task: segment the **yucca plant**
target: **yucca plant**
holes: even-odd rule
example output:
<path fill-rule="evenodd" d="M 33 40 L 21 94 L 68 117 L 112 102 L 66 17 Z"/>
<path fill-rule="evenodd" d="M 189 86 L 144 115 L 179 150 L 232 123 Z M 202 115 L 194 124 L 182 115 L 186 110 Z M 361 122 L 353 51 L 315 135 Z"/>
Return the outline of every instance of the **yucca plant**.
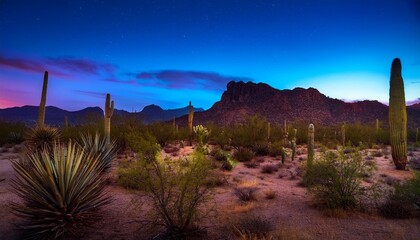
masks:
<path fill-rule="evenodd" d="M 25 139 L 26 141 L 26 145 L 29 150 L 33 152 L 40 152 L 44 150 L 49 151 L 51 151 L 55 143 L 60 141 L 61 135 L 60 137 L 60 133 L 57 128 L 50 127 L 46 125 L 40 126 L 39 127 L 38 125 L 33 128 L 29 129 L 26 133 Z"/>
<path fill-rule="evenodd" d="M 40 153 L 27 153 L 25 157 L 28 158 L 28 161 L 13 161 L 12 165 L 16 173 L 16 179 L 12 180 L 13 191 L 20 197 L 22 201 L 12 203 L 13 212 L 18 216 L 25 218 L 26 220 L 21 226 L 26 232 L 26 237 L 30 239 L 56 239 L 62 236 L 66 233 L 74 233 L 77 228 L 91 223 L 99 217 L 97 210 L 102 206 L 110 202 L 110 198 L 105 195 L 104 190 L 104 180 L 101 173 L 101 164 L 99 159 L 87 154 L 70 141 L 67 147 L 59 144 L 53 145 L 52 154 L 44 150 Z M 26 164 L 30 164 L 29 169 Z"/>
<path fill-rule="evenodd" d="M 112 142 L 108 143 L 107 138 L 102 136 L 98 133 L 96 133 L 95 136 L 88 134 L 82 134 L 80 144 L 86 154 L 90 154 L 92 156 L 99 159 L 100 163 L 102 166 L 104 171 L 110 168 L 112 161 L 115 157 L 117 153 L 116 143 Z"/>

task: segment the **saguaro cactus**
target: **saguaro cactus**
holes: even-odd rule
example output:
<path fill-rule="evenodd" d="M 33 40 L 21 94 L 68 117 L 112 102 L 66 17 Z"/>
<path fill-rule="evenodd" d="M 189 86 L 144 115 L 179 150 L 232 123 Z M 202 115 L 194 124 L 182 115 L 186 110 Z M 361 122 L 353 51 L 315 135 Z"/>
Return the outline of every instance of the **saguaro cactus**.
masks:
<path fill-rule="evenodd" d="M 47 92 L 48 80 L 48 71 L 45 71 L 44 75 L 43 86 L 42 92 L 40 105 L 38 111 L 38 119 L 37 123 L 40 127 L 44 126 L 45 118 L 46 97 Z"/>
<path fill-rule="evenodd" d="M 404 85 L 403 80 L 401 73 L 401 63 L 399 58 L 395 58 L 392 63 L 391 71 L 390 84 L 389 114 L 390 135 L 390 139 L 392 154 L 393 161 L 395 165 L 398 170 L 402 170 L 406 169 L 407 159 L 407 117 L 405 101 Z"/>
<path fill-rule="evenodd" d="M 270 122 L 268 122 L 267 125 L 267 138 L 269 141 L 270 137 L 270 130 L 271 132 Z"/>
<path fill-rule="evenodd" d="M 314 138 L 315 128 L 313 124 L 310 124 L 308 128 L 308 149 L 307 164 L 310 165 L 312 164 L 314 157 Z"/>
<path fill-rule="evenodd" d="M 345 146 L 346 137 L 345 132 L 345 125 L 344 123 L 341 127 L 342 142 L 342 145 Z"/>
<path fill-rule="evenodd" d="M 106 99 L 104 111 L 105 112 L 104 119 L 104 134 L 107 140 L 108 145 L 110 142 L 110 132 L 111 122 L 111 118 L 113 114 L 114 108 L 114 101 L 111 101 L 111 97 L 109 93 L 106 95 Z"/>
<path fill-rule="evenodd" d="M 376 134 L 378 134 L 380 126 L 380 124 L 379 119 L 376 119 Z"/>
<path fill-rule="evenodd" d="M 192 145 L 193 133 L 193 121 L 194 109 L 191 103 L 191 100 L 189 103 L 189 107 L 188 111 L 189 109 L 188 120 L 188 125 L 189 135 L 190 145 Z"/>

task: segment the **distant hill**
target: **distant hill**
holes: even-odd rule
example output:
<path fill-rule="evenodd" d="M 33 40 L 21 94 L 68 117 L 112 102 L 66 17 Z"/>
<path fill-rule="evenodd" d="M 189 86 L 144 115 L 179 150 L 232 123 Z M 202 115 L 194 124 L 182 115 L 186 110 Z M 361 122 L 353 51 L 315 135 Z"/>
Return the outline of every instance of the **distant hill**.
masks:
<path fill-rule="evenodd" d="M 70 124 L 83 124 L 89 122 L 94 122 L 102 119 L 104 114 L 102 109 L 98 107 L 91 107 L 76 111 L 68 111 L 52 106 L 47 106 L 46 111 L 45 122 L 50 125 L 60 126 L 64 124 L 64 118 L 67 117 Z M 188 106 L 183 108 L 164 110 L 158 106 L 154 105 L 145 106 L 142 112 L 132 113 L 122 110 L 115 109 L 114 114 L 117 115 L 122 115 L 133 116 L 141 119 L 146 123 L 151 123 L 157 121 L 166 121 L 188 114 Z M 0 121 L 22 122 L 31 125 L 36 124 L 38 113 L 38 106 L 24 106 L 22 107 L 17 107 L 2 109 L 0 109 Z M 201 108 L 195 108 L 196 113 L 204 110 Z"/>
<path fill-rule="evenodd" d="M 373 123 L 378 119 L 383 123 L 388 124 L 388 106 L 376 101 L 362 101 L 350 103 L 328 97 L 313 88 L 306 89 L 300 88 L 296 88 L 292 90 L 278 90 L 264 83 L 242 82 L 237 82 L 231 81 L 222 95 L 221 100 L 217 102 L 208 110 L 194 115 L 194 124 L 214 123 L 221 125 L 227 125 L 240 122 L 250 116 L 257 114 L 264 117 L 271 123 L 280 124 L 285 120 L 290 121 L 298 121 L 311 122 L 325 125 L 329 125 L 345 123 Z M 407 107 L 408 119 L 408 125 L 412 127 L 420 127 L 420 108 L 418 104 Z M 181 124 L 186 124 L 186 116 L 176 120 Z"/>

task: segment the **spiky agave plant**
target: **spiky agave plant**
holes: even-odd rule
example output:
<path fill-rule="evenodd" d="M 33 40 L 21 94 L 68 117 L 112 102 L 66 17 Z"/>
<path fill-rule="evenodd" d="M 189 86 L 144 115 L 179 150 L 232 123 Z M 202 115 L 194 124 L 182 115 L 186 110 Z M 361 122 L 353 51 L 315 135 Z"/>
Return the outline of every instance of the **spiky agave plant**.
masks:
<path fill-rule="evenodd" d="M 39 154 L 27 154 L 28 161 L 13 161 L 12 165 L 17 174 L 16 179 L 12 181 L 13 190 L 23 201 L 12 203 L 13 212 L 17 215 L 27 220 L 21 225 L 27 235 L 26 237 L 32 239 L 56 239 L 66 233 L 72 233 L 81 226 L 89 224 L 98 219 L 99 216 L 97 212 L 100 207 L 110 202 L 110 198 L 104 194 L 104 179 L 102 178 L 100 160 L 87 154 L 70 141 L 67 146 L 56 144 L 52 150 L 52 154 L 45 151 Z M 29 169 L 26 164 L 30 164 Z"/>
<path fill-rule="evenodd" d="M 104 170 L 110 169 L 112 161 L 115 157 L 117 153 L 116 143 L 112 142 L 108 143 L 106 137 L 101 137 L 99 133 L 96 133 L 95 136 L 88 134 L 82 134 L 80 144 L 83 149 L 86 153 L 98 158 Z"/>
<path fill-rule="evenodd" d="M 56 128 L 51 127 L 46 125 L 40 126 L 38 125 L 33 128 L 29 129 L 26 133 L 25 138 L 26 142 L 26 146 L 30 151 L 35 152 L 40 152 L 45 149 L 45 150 L 50 151 L 52 150 L 54 143 L 59 142 L 61 137 L 59 130 Z"/>

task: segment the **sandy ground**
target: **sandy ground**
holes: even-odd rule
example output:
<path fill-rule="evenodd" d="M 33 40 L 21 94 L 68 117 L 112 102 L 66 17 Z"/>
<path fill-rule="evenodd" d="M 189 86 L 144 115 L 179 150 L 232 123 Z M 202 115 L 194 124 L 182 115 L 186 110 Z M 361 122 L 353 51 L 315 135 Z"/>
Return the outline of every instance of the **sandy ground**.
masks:
<path fill-rule="evenodd" d="M 258 216 L 272 222 L 274 235 L 280 235 L 285 239 L 420 239 L 420 223 L 419 219 L 399 220 L 392 220 L 383 218 L 372 212 L 366 213 L 355 212 L 351 213 L 344 212 L 329 214 L 324 210 L 317 209 L 306 189 L 299 185 L 300 179 L 296 174 L 300 164 L 299 159 L 292 162 L 288 159 L 278 172 L 271 174 L 261 173 L 261 166 L 265 164 L 279 164 L 279 158 L 263 157 L 264 162 L 257 168 L 246 168 L 243 163 L 239 163 L 232 172 L 219 172 L 226 179 L 227 183 L 214 189 L 212 193 L 213 198 L 208 206 L 215 210 L 199 224 L 207 227 L 207 239 L 234 239 L 230 226 L 242 218 L 249 216 Z M 148 203 L 141 193 L 124 189 L 115 183 L 115 173 L 106 189 L 113 199 L 112 203 L 103 209 L 103 219 L 97 223 L 91 228 L 83 230 L 83 236 L 76 239 L 145 239 L 149 237 L 143 223 L 147 218 L 146 213 L 149 208 Z M 5 152 L 1 150 L 0 161 L 0 178 L 6 178 L 0 184 L 0 239 L 20 239 L 19 231 L 14 228 L 21 220 L 13 215 L 10 210 L 9 202 L 19 200 L 10 190 L 10 183 L 14 176 L 10 161 L 17 158 L 19 154 L 12 148 Z M 365 186 L 375 181 L 389 183 L 412 177 L 412 171 L 395 171 L 389 155 L 375 158 L 370 161 L 376 161 L 378 168 L 374 175 L 364 181 Z M 257 184 L 256 200 L 246 203 L 241 203 L 233 193 L 233 189 L 241 180 L 255 180 Z M 189 147 L 184 147 L 178 152 L 179 156 L 188 155 L 193 150 Z M 269 190 L 275 191 L 276 195 L 275 199 L 266 199 L 264 193 Z M 119 161 L 114 161 L 114 173 Z M 415 156 L 420 157 L 420 152 L 414 152 Z M 389 154 L 389 150 L 382 151 Z"/>

